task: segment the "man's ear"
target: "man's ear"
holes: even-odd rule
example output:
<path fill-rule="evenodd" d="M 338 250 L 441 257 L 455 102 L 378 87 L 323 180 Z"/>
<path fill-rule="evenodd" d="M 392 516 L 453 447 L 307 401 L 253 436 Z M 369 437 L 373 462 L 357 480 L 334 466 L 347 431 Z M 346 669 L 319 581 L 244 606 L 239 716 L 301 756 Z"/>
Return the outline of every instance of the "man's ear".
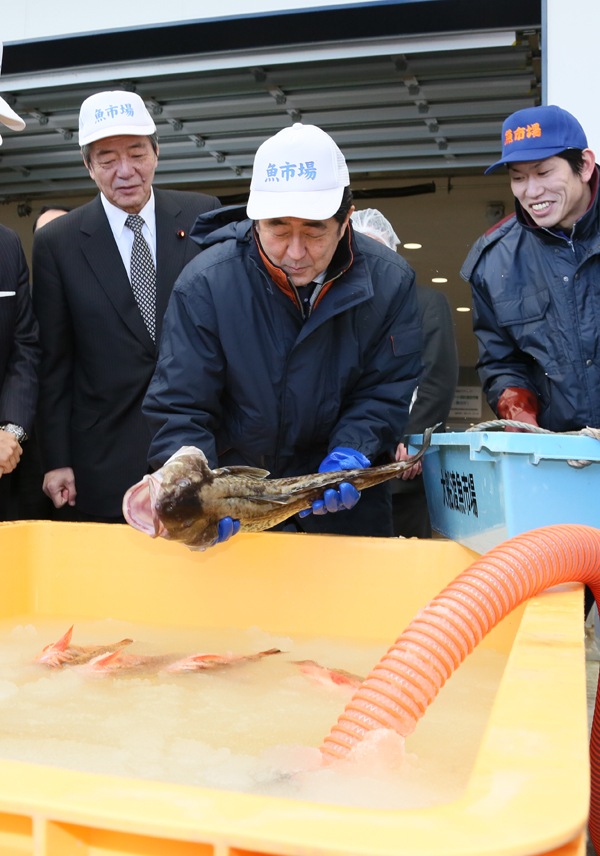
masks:
<path fill-rule="evenodd" d="M 345 220 L 340 227 L 339 233 L 340 239 L 344 235 L 352 214 L 355 210 L 355 206 L 353 204 L 349 211 Z"/>
<path fill-rule="evenodd" d="M 581 175 L 582 180 L 586 183 L 590 181 L 596 164 L 595 156 L 592 150 L 588 148 L 582 151 L 582 157 L 584 162 L 584 166 Z"/>
<path fill-rule="evenodd" d="M 94 180 L 93 171 L 93 167 L 92 169 L 91 163 L 86 162 L 83 152 L 82 150 L 81 152 L 82 158 L 85 166 L 89 173 L 92 180 Z"/>

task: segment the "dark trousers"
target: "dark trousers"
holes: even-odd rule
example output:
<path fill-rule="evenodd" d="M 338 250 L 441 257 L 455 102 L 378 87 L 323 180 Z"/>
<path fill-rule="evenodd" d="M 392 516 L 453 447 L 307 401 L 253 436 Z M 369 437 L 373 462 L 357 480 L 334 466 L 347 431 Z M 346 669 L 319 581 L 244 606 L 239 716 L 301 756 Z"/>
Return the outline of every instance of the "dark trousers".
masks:
<path fill-rule="evenodd" d="M 21 457 L 16 468 L 12 473 L 0 477 L 0 520 L 52 519 L 54 510 L 53 503 L 42 491 L 43 475 L 37 444 L 33 436 L 24 445 Z"/>
<path fill-rule="evenodd" d="M 92 522 L 99 523 L 111 523 L 126 524 L 125 518 L 122 515 L 115 518 L 88 514 L 78 509 L 76 505 L 72 506 L 66 505 L 59 509 L 54 509 L 53 520 L 65 522 L 75 522 L 88 523 Z"/>
<path fill-rule="evenodd" d="M 432 538 L 432 532 L 422 474 L 411 480 L 404 481 L 399 479 L 392 480 L 392 488 L 393 528 L 395 537 L 403 537 Z"/>

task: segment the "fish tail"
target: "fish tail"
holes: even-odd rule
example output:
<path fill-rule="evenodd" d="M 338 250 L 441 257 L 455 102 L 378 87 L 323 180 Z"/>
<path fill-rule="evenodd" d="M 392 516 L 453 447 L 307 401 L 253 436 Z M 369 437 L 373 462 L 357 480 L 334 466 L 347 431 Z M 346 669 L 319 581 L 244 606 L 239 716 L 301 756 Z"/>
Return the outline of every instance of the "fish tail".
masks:
<path fill-rule="evenodd" d="M 424 455 L 430 444 L 432 435 L 435 430 L 442 423 L 438 423 L 423 432 L 423 442 L 421 447 L 417 453 L 404 461 L 398 461 L 379 467 L 359 471 L 357 479 L 351 481 L 357 489 L 367 488 L 383 482 L 409 469 L 417 463 Z"/>
<path fill-rule="evenodd" d="M 392 478 L 414 466 L 424 455 L 430 444 L 432 434 L 441 423 L 437 423 L 436 425 L 425 430 L 423 434 L 423 444 L 417 453 L 404 461 L 398 461 L 377 467 L 344 471 L 329 475 L 335 475 L 335 483 L 342 481 L 350 482 L 358 491 L 381 483 Z"/>

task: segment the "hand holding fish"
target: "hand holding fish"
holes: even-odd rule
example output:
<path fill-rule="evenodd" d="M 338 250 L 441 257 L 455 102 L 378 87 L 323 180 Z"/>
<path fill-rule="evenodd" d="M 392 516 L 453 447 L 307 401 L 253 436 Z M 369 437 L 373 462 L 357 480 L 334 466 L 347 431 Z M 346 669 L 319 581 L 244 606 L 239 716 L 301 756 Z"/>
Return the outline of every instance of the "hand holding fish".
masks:
<path fill-rule="evenodd" d="M 232 520 L 232 518 L 228 516 L 219 521 L 218 528 L 218 536 L 216 540 L 213 544 L 222 543 L 228 540 L 240 531 L 240 520 Z"/>
<path fill-rule="evenodd" d="M 435 426 L 424 432 L 422 449 L 408 460 L 366 469 L 362 467 L 279 479 L 268 479 L 268 471 L 245 466 L 232 466 L 211 470 L 203 452 L 195 447 L 182 447 L 157 471 L 130 488 L 124 496 L 123 511 L 126 520 L 133 527 L 151 536 L 180 541 L 192 549 L 206 549 L 219 539 L 219 522 L 228 517 L 239 522 L 241 532 L 263 531 L 302 511 L 311 510 L 314 502 L 323 499 L 323 493 L 329 490 L 340 491 L 342 484 L 349 484 L 357 491 L 379 484 L 410 468 L 422 457 L 429 445 Z"/>
<path fill-rule="evenodd" d="M 299 512 L 299 517 L 304 517 L 311 513 L 318 515 L 322 515 L 328 512 L 336 512 L 340 510 L 353 508 L 360 498 L 360 494 L 353 485 L 347 482 L 341 482 L 338 491 L 331 489 L 326 490 L 322 499 L 317 500 L 312 503 L 312 508 Z M 319 467 L 319 473 L 347 470 L 370 467 L 370 460 L 357 451 L 346 447 L 337 447 L 328 454 Z"/>
<path fill-rule="evenodd" d="M 411 480 L 422 473 L 422 463 L 420 460 L 419 462 L 404 472 L 398 475 L 397 478 L 404 480 Z M 395 457 L 397 461 L 405 461 L 409 459 L 408 451 L 403 443 L 399 443 L 396 452 Z"/>

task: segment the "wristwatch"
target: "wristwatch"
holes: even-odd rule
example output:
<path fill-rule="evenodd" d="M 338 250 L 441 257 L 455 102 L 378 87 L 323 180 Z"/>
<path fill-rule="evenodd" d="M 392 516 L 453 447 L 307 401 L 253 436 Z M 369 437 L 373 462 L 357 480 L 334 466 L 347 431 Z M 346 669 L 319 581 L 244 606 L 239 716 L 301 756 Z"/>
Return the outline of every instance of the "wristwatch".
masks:
<path fill-rule="evenodd" d="M 14 423 L 6 422 L 0 426 L 0 430 L 7 431 L 5 432 L 11 433 L 15 436 L 21 446 L 29 438 L 25 431 L 22 427 Z"/>

